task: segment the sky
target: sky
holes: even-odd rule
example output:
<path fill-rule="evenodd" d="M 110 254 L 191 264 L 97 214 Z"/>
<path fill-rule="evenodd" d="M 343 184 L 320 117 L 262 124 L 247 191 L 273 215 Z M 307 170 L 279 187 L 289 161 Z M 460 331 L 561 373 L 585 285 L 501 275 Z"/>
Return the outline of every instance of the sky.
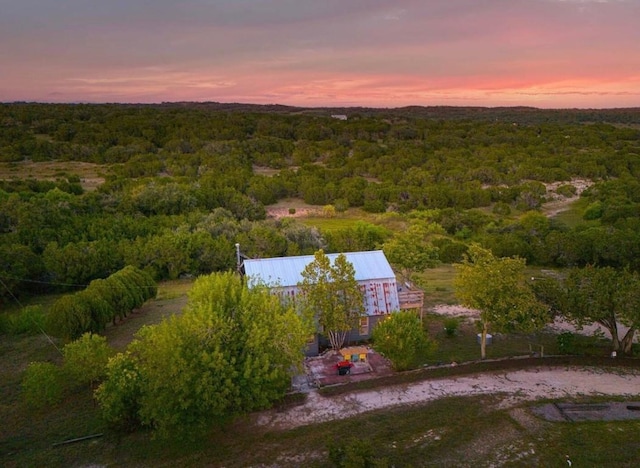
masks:
<path fill-rule="evenodd" d="M 640 0 L 0 0 L 0 102 L 27 101 L 50 102 L 116 102 L 149 103 L 183 101 L 214 101 L 318 107 L 335 106 L 397 107 L 409 105 L 494 106 L 531 106 L 545 108 L 603 108 L 640 106 Z"/>

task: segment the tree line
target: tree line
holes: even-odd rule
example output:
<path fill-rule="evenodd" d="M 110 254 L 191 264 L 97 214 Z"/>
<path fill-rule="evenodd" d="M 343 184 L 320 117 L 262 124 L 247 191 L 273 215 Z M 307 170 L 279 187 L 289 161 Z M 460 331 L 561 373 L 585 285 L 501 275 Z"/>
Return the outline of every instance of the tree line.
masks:
<path fill-rule="evenodd" d="M 87 288 L 75 293 L 62 296 L 51 306 L 47 319 L 48 329 L 53 334 L 66 340 L 73 340 L 78 338 L 86 332 L 93 333 L 102 333 L 108 323 L 123 319 L 130 313 L 141 306 L 148 300 L 155 297 L 157 293 L 157 285 L 151 276 L 143 271 L 131 266 L 127 266 L 104 279 L 97 279 L 91 282 Z"/>
<path fill-rule="evenodd" d="M 0 295 L 2 301 L 13 295 L 74 288 L 133 264 L 159 280 L 234 268 L 234 244 L 239 242 L 250 257 L 310 254 L 323 247 L 327 252 L 380 248 L 397 234 L 385 224 L 395 215 L 403 225 L 435 223 L 443 230 L 412 237 L 429 252 L 431 263 L 460 261 L 470 241 L 479 242 L 501 256 L 519 255 L 532 264 L 564 267 L 590 264 L 637 269 L 639 199 L 637 187 L 640 170 L 640 132 L 630 124 L 640 116 L 637 110 L 588 112 L 589 119 L 551 118 L 562 113 L 531 109 L 467 110 L 424 113 L 419 109 L 391 110 L 386 113 L 352 110 L 347 121 L 339 121 L 320 111 L 296 113 L 287 108 L 231 108 L 213 105 L 165 105 L 161 106 L 4 104 L 0 106 L 0 159 L 15 164 L 27 161 L 81 161 L 101 164 L 106 180 L 97 190 L 84 192 L 78 174 L 61 173 L 56 181 L 12 178 L 0 182 L 0 275 L 7 286 Z M 339 212 L 352 208 L 380 214 L 380 222 L 323 232 L 291 220 L 267 220 L 265 206 L 291 196 L 319 206 L 330 204 Z M 582 195 L 587 202 L 583 222 L 571 227 L 546 219 L 536 212 L 548 198 L 544 183 L 561 182 L 554 196 L 567 197 L 575 191 L 571 178 L 588 178 L 594 185 Z"/>

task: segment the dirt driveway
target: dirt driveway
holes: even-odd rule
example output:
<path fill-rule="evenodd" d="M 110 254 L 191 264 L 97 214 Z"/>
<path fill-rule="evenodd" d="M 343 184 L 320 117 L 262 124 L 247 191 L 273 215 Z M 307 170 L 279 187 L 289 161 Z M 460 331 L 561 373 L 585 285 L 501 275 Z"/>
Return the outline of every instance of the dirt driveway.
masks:
<path fill-rule="evenodd" d="M 636 400 L 640 394 L 640 371 L 616 369 L 610 372 L 595 368 L 544 368 L 427 380 L 420 382 L 354 392 L 325 398 L 316 391 L 309 392 L 306 402 L 302 405 L 283 410 L 273 410 L 261 413 L 257 417 L 256 424 L 275 429 L 286 429 L 333 420 L 347 418 L 364 412 L 397 406 L 419 404 L 445 397 L 493 394 L 504 394 L 500 408 L 509 408 L 526 401 L 544 399 L 570 398 L 575 396 L 602 395 L 621 396 Z"/>

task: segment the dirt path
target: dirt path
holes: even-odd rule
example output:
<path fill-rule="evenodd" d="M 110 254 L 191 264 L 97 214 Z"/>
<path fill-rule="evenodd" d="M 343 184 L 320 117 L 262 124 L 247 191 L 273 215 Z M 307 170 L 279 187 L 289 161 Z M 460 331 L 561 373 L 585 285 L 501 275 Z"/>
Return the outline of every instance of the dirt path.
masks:
<path fill-rule="evenodd" d="M 550 201 L 543 204 L 542 211 L 547 217 L 552 218 L 560 213 L 569 209 L 571 204 L 579 199 L 583 191 L 592 185 L 593 181 L 582 179 L 572 179 L 569 183 L 576 188 L 576 193 L 574 196 L 566 198 L 555 193 L 555 192 L 560 185 L 566 184 L 566 182 L 557 182 L 549 184 L 545 184 Z"/>
<path fill-rule="evenodd" d="M 402 405 L 418 404 L 446 397 L 479 395 L 486 394 L 504 394 L 501 407 L 509 408 L 524 401 L 532 401 L 544 398 L 559 398 L 586 395 L 600 395 L 625 396 L 636 399 L 640 393 L 640 372 L 615 370 L 613 374 L 600 369 L 582 368 L 557 369 L 553 368 L 538 368 L 511 372 L 484 374 L 451 378 L 436 379 L 415 383 L 355 392 L 331 397 L 323 397 L 316 391 L 312 391 L 303 405 L 280 411 L 273 410 L 261 413 L 257 417 L 256 424 L 275 429 L 288 429 L 338 419 L 345 419 L 364 412 Z"/>

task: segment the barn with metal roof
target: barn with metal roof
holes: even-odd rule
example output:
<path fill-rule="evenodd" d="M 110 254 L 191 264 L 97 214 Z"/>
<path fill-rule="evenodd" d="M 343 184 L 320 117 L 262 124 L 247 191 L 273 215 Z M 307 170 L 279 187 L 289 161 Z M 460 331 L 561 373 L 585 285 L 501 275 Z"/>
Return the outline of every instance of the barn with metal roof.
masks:
<path fill-rule="evenodd" d="M 353 330 L 348 339 L 352 341 L 356 341 L 369 338 L 372 330 L 376 323 L 385 316 L 400 309 L 396 279 L 395 275 L 382 250 L 370 251 L 344 253 L 347 259 L 354 267 L 356 280 L 359 284 L 364 296 L 365 315 L 361 319 L 359 329 Z M 265 284 L 280 296 L 295 299 L 298 291 L 298 285 L 303 279 L 301 274 L 305 267 L 315 259 L 313 255 L 259 259 L 245 259 L 242 265 L 242 270 L 246 276 L 249 286 L 261 284 Z M 333 263 L 339 254 L 327 254 L 328 259 Z M 309 354 L 317 353 L 317 349 L 311 349 Z"/>

